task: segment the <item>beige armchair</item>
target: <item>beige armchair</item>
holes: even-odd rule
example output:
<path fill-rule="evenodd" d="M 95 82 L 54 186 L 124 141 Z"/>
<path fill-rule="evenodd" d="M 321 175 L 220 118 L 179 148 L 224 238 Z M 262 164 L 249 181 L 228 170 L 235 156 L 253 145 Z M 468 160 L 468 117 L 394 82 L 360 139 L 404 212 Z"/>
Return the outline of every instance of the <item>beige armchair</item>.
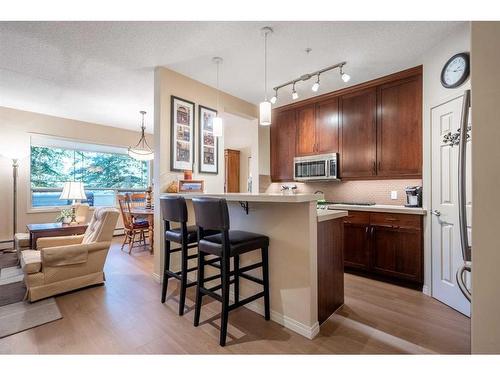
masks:
<path fill-rule="evenodd" d="M 103 269 L 119 214 L 118 210 L 114 208 L 96 208 L 85 234 L 77 236 L 38 238 L 37 243 L 38 250 L 24 250 L 21 254 L 21 264 L 25 274 L 25 281 L 27 289 L 27 298 L 31 302 L 61 293 L 92 285 L 103 283 L 105 279 Z"/>

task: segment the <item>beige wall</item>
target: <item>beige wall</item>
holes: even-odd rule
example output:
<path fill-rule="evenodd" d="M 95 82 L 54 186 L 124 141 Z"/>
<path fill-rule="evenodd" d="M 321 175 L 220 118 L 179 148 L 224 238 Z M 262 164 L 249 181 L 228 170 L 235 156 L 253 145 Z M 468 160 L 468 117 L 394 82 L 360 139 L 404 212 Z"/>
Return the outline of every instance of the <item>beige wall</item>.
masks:
<path fill-rule="evenodd" d="M 165 192 L 168 184 L 182 178 L 182 173 L 170 172 L 170 101 L 172 95 L 191 101 L 195 103 L 195 132 L 197 136 L 198 120 L 198 105 L 203 105 L 215 109 L 217 105 L 217 89 L 163 67 L 156 67 L 155 72 L 155 143 L 154 147 L 157 151 L 154 163 L 154 181 L 155 203 L 159 207 L 159 193 Z M 227 113 L 252 120 L 258 118 L 258 110 L 257 106 L 220 91 L 220 103 L 219 108 L 222 118 Z M 214 193 L 223 191 L 224 167 L 223 160 L 224 138 L 219 138 L 219 171 L 218 175 L 198 173 L 198 147 L 197 138 L 195 135 L 195 148 L 193 178 L 203 179 L 205 183 L 205 191 Z M 159 230 L 155 232 L 155 277 L 158 277 L 162 259 L 160 257 L 162 243 Z M 161 224 L 159 214 L 155 218 L 155 225 L 158 229 Z"/>
<path fill-rule="evenodd" d="M 52 222 L 55 218 L 57 212 L 30 212 L 29 201 L 29 140 L 32 133 L 61 137 L 80 141 L 105 145 L 126 146 L 137 143 L 140 133 L 123 129 L 50 116 L 37 113 L 22 111 L 4 107 L 0 107 L 0 126 L 3 136 L 0 140 L 0 147 L 4 148 L 15 143 L 19 147 L 24 148 L 25 159 L 20 160 L 18 186 L 18 214 L 17 227 L 18 231 L 24 231 L 26 224 L 33 223 Z M 0 240 L 6 240 L 11 239 L 12 233 L 12 161 L 4 157 L 0 157 Z M 150 142 L 152 138 L 148 135 Z"/>
<path fill-rule="evenodd" d="M 500 186 L 500 97 L 500 50 L 498 46 L 500 38 L 500 22 L 472 22 L 471 36 L 472 72 L 472 126 L 473 206 L 472 299 L 472 353 L 500 353 L 500 243 L 498 234 L 500 226 L 500 202 L 498 198 L 498 190 Z"/>

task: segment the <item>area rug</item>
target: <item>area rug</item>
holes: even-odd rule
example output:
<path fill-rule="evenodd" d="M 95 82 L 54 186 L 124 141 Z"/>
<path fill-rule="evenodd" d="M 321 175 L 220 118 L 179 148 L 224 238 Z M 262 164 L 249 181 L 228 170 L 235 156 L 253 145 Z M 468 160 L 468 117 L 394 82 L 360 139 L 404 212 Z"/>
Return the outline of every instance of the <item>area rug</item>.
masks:
<path fill-rule="evenodd" d="M 32 328 L 57 320 L 62 318 L 60 311 L 54 298 L 47 299 L 32 303 L 24 301 L 7 305 L 0 307 L 0 338 L 7 336 Z"/>
<path fill-rule="evenodd" d="M 0 307 L 13 303 L 19 302 L 23 300 L 26 292 L 24 281 L 24 275 L 22 269 L 17 266 L 17 255 L 14 253 L 2 253 L 0 256 Z"/>

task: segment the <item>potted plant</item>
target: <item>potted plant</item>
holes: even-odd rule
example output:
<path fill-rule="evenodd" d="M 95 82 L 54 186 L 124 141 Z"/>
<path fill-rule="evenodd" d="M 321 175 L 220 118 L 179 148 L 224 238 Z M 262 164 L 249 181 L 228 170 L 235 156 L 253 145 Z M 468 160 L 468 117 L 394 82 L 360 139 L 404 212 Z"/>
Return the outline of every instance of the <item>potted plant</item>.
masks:
<path fill-rule="evenodd" d="M 72 210 L 70 209 L 62 209 L 58 216 L 56 217 L 56 221 L 59 222 L 61 222 L 65 224 L 69 224 L 71 222 L 72 218 Z"/>

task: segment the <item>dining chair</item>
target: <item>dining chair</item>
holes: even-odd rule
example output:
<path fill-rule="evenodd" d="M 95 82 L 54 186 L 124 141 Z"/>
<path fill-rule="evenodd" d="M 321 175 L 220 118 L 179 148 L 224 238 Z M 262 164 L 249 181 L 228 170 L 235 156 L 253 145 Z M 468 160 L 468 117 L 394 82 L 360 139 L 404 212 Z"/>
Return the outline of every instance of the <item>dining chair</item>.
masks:
<path fill-rule="evenodd" d="M 122 216 L 124 227 L 125 236 L 124 241 L 121 247 L 121 251 L 127 243 L 129 247 L 129 253 L 130 255 L 133 247 L 136 243 L 141 244 L 141 241 L 145 246 L 145 241 L 146 237 L 145 232 L 149 231 L 149 223 L 146 221 L 134 221 L 133 217 L 130 211 L 131 210 L 129 197 L 125 195 L 118 195 L 117 197 L 120 209 Z M 135 240 L 137 235 L 139 235 L 139 239 Z"/>

